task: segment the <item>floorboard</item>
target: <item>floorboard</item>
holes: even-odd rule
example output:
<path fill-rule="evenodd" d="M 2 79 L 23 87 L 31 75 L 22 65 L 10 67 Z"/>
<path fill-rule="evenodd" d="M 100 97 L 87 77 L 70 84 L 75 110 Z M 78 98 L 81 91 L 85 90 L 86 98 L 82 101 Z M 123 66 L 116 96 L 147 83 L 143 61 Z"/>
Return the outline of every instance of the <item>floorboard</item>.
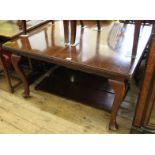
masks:
<path fill-rule="evenodd" d="M 103 110 L 95 108 L 77 101 L 67 99 L 63 97 L 59 96 L 55 94 L 51 94 L 37 90 L 35 90 L 36 85 L 45 77 L 42 77 L 32 84 L 30 88 L 31 92 L 31 97 L 28 99 L 24 99 L 22 96 L 23 90 L 23 86 L 21 85 L 17 88 L 14 94 L 10 94 L 7 89 L 7 84 L 5 81 L 3 76 L 0 76 L 0 133 L 35 133 L 39 134 L 46 133 L 129 133 L 133 117 L 135 105 L 137 99 L 137 95 L 140 89 L 132 82 L 131 87 L 119 111 L 117 119 L 119 126 L 119 131 L 108 131 L 108 125 L 110 117 L 110 113 Z M 14 83 L 16 81 L 12 79 Z"/>

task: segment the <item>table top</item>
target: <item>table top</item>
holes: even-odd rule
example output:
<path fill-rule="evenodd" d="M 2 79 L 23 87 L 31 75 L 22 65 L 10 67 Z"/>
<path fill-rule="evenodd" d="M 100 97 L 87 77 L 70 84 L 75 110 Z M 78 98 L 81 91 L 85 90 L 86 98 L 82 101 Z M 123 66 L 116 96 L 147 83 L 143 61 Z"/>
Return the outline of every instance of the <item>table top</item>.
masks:
<path fill-rule="evenodd" d="M 114 21 L 102 23 L 102 31 L 99 32 L 94 30 L 94 27 L 89 27 L 89 21 L 88 23 L 88 27 L 82 29 L 79 24 L 77 27 L 77 34 L 76 41 L 77 45 L 73 47 L 64 45 L 64 36 L 63 25 L 62 21 L 58 21 L 53 25 L 49 23 L 34 30 L 29 33 L 27 37 L 20 36 L 12 40 L 11 44 L 4 44 L 3 49 L 22 55 L 40 59 L 71 68 L 80 70 L 91 73 L 96 74 L 110 78 L 117 79 L 131 79 L 138 64 L 151 34 L 151 26 L 141 26 L 141 31 L 137 50 L 137 54 L 133 59 L 132 52 L 134 32 L 134 24 L 125 24 Z"/>

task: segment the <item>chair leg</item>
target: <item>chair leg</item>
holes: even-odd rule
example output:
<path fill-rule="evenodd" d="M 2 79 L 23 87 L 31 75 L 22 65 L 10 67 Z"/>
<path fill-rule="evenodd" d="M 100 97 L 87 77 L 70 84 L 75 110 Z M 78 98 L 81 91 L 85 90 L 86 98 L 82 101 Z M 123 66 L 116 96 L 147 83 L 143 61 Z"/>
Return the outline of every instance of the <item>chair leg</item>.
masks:
<path fill-rule="evenodd" d="M 69 20 L 63 20 L 64 30 L 64 37 L 65 39 L 64 38 L 65 45 L 68 45 L 69 43 Z"/>
<path fill-rule="evenodd" d="M 21 56 L 20 56 L 13 54 L 12 53 L 11 58 L 12 64 L 16 72 L 19 76 L 22 82 L 23 82 L 24 88 L 24 97 L 26 98 L 30 97 L 30 93 L 29 86 L 26 76 L 24 72 L 20 66 L 19 62 L 20 63 Z"/>
<path fill-rule="evenodd" d="M 97 20 L 97 26 L 99 32 L 101 29 L 101 25 L 99 20 Z"/>
<path fill-rule="evenodd" d="M 133 45 L 132 52 L 132 56 L 135 57 L 137 53 L 138 42 L 139 38 L 140 30 L 142 21 L 140 20 L 136 20 L 135 23 L 134 36 Z"/>
<path fill-rule="evenodd" d="M 53 20 L 51 20 L 52 24 L 54 24 L 56 22 Z"/>
<path fill-rule="evenodd" d="M 2 69 L 3 67 L 5 77 L 8 84 L 9 90 L 12 94 L 14 92 L 14 88 L 12 86 L 10 77 L 8 71 L 7 66 L 3 57 L 1 57 Z"/>
<path fill-rule="evenodd" d="M 76 20 L 71 20 L 71 46 L 75 46 L 76 34 L 77 31 L 76 26 Z"/>
<path fill-rule="evenodd" d="M 26 20 L 22 20 L 22 26 L 23 34 L 26 35 L 27 33 L 27 29 Z"/>
<path fill-rule="evenodd" d="M 80 24 L 82 28 L 84 28 L 84 24 L 83 20 L 80 20 Z"/>

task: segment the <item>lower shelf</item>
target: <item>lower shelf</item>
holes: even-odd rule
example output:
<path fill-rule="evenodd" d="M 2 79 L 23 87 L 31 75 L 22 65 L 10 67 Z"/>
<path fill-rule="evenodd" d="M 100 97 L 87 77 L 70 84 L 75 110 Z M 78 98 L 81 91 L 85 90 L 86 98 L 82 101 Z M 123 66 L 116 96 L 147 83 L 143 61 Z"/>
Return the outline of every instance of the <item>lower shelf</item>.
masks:
<path fill-rule="evenodd" d="M 54 94 L 73 100 L 78 101 L 78 102 L 92 106 L 96 108 L 103 109 L 109 112 L 111 111 L 112 105 L 114 98 L 114 93 L 113 91 L 109 85 L 107 79 L 97 76 L 88 74 L 78 71 L 72 70 L 62 67 L 61 67 L 57 69 L 49 76 L 44 78 L 36 87 L 37 90 L 39 90 Z"/>

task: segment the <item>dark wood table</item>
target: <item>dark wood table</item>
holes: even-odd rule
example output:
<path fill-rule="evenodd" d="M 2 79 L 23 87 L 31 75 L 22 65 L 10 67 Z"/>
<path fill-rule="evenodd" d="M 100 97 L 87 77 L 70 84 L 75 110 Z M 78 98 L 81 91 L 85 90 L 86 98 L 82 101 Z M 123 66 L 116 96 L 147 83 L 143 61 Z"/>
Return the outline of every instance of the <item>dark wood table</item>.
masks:
<path fill-rule="evenodd" d="M 127 81 L 131 79 L 135 72 L 136 68 L 140 61 L 143 54 L 145 48 L 148 42 L 151 32 L 151 26 L 141 26 L 141 31 L 137 49 L 136 55 L 133 55 L 132 48 L 133 48 L 134 30 L 134 24 L 124 24 L 117 21 L 109 22 L 105 22 L 104 27 L 102 31 L 95 31 L 90 27 L 83 29 L 79 26 L 77 26 L 76 42 L 80 43 L 75 46 L 66 46 L 64 43 L 64 33 L 63 22 L 59 21 L 53 25 L 47 24 L 34 30 L 29 33 L 27 37 L 20 36 L 12 41 L 11 45 L 4 44 L 3 49 L 14 53 L 12 56 L 12 62 L 17 72 L 21 78 L 24 84 L 25 90 L 25 96 L 29 96 L 29 86 L 26 78 L 19 64 L 20 56 L 28 56 L 32 58 L 42 60 L 69 68 L 105 77 L 107 78 L 115 93 L 115 97 L 112 108 L 111 113 L 111 117 L 109 125 L 109 128 L 114 130 L 118 128 L 116 121 L 117 112 L 127 91 Z"/>

